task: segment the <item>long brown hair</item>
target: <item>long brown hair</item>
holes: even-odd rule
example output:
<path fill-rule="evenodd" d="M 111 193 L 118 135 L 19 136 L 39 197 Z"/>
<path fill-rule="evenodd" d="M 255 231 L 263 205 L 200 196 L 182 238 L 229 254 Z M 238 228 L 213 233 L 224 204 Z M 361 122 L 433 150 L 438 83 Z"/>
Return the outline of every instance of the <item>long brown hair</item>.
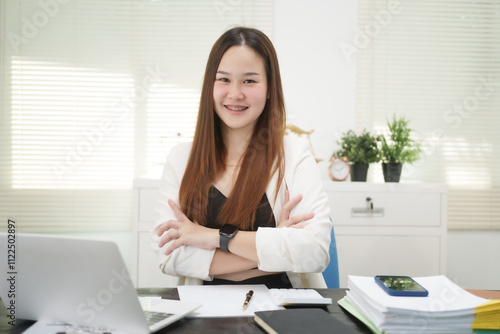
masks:
<path fill-rule="evenodd" d="M 262 113 L 257 121 L 251 138 L 243 157 L 241 166 L 233 189 L 218 216 L 219 221 L 236 225 L 243 229 L 248 229 L 252 226 L 257 208 L 272 176 L 277 172 L 278 178 L 276 189 L 276 197 L 284 174 L 284 157 L 283 138 L 285 127 L 285 109 L 279 67 L 276 52 L 269 38 L 257 29 L 238 27 L 227 31 L 215 42 L 209 56 L 204 76 L 197 122 L 192 148 L 179 193 L 179 198 L 181 209 L 189 219 L 202 225 L 206 225 L 206 219 L 210 188 L 217 176 L 225 170 L 227 151 L 222 138 L 221 121 L 214 109 L 213 91 L 216 74 L 221 58 L 230 47 L 244 45 L 251 48 L 263 58 L 268 84 L 268 99 Z"/>

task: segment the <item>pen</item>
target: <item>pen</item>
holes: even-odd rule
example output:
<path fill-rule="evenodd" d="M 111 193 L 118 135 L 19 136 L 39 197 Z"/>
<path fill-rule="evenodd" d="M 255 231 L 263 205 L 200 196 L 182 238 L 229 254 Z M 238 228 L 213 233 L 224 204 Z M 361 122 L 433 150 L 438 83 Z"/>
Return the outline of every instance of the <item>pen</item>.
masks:
<path fill-rule="evenodd" d="M 247 310 L 245 309 L 247 308 L 250 301 L 253 295 L 253 290 L 250 290 L 246 295 L 246 296 L 243 306 L 243 310 Z"/>

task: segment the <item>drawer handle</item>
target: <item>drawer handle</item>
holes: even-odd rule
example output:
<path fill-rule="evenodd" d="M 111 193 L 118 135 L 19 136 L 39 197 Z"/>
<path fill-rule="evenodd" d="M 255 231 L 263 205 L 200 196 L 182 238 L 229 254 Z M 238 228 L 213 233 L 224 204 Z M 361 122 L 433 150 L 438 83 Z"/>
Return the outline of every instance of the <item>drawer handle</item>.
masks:
<path fill-rule="evenodd" d="M 366 199 L 367 206 L 363 208 L 351 208 L 351 217 L 383 217 L 384 215 L 384 208 L 375 208 L 373 202 L 372 198 L 368 197 Z"/>

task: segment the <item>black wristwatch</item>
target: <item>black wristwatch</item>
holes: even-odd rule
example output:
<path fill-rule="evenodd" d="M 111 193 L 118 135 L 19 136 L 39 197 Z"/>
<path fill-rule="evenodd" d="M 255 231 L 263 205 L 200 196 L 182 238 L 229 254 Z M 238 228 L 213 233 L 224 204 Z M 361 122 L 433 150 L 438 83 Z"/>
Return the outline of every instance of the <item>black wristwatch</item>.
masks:
<path fill-rule="evenodd" d="M 229 252 L 228 245 L 229 241 L 235 236 L 239 229 L 237 226 L 229 224 L 225 224 L 220 228 L 219 232 L 220 238 L 220 249 L 226 252 Z"/>

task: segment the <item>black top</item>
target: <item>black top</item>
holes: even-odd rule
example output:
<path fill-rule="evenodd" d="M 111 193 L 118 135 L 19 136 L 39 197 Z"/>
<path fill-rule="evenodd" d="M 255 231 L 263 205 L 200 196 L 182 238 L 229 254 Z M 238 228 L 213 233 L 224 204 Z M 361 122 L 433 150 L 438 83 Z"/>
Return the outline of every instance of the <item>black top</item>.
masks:
<path fill-rule="evenodd" d="M 218 215 L 222 206 L 224 205 L 227 199 L 215 186 L 211 186 L 209 193 L 209 200 L 207 214 L 207 220 L 206 227 L 218 229 L 225 223 L 236 225 L 239 225 L 235 222 L 220 222 L 218 219 Z M 276 227 L 274 215 L 266 194 L 264 193 L 256 212 L 255 220 L 250 231 L 257 231 L 258 227 Z"/>
<path fill-rule="evenodd" d="M 241 281 L 232 281 L 216 278 L 211 281 L 204 281 L 204 285 L 237 284 L 264 284 L 269 288 L 291 288 L 292 286 L 285 272 L 284 273 L 273 274 L 255 277 Z M 209 200 L 207 212 L 207 218 L 206 227 L 218 229 L 225 223 L 238 225 L 236 222 L 219 222 L 218 215 L 222 206 L 223 206 L 227 199 L 215 186 L 211 186 L 209 193 Z M 260 227 L 276 227 L 274 215 L 266 194 L 264 194 L 256 211 L 255 220 L 252 225 L 251 231 L 255 231 Z"/>

